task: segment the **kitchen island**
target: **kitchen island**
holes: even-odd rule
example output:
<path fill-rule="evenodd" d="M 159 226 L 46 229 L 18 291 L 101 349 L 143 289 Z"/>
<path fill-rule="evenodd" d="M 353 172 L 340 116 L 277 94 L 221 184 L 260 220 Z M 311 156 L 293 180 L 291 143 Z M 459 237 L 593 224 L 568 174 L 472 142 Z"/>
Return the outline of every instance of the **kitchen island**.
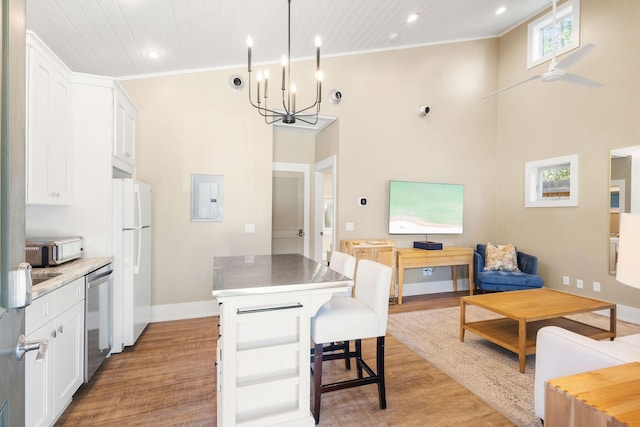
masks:
<path fill-rule="evenodd" d="M 218 257 L 214 258 L 214 272 L 213 295 L 220 305 L 220 335 L 217 348 L 217 423 L 219 427 L 280 425 L 315 426 L 310 410 L 310 319 L 334 292 L 344 291 L 352 284 L 352 280 L 300 254 Z"/>

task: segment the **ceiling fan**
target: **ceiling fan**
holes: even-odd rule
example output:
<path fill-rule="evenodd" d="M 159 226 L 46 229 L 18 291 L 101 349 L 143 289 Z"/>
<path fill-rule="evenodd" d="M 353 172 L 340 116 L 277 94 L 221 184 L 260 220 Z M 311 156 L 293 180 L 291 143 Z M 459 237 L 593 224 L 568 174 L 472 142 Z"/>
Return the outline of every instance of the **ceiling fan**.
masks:
<path fill-rule="evenodd" d="M 550 82 L 560 80 L 581 85 L 586 87 L 595 88 L 602 86 L 602 84 L 582 76 L 566 72 L 565 69 L 573 65 L 582 59 L 596 47 L 590 43 L 585 45 L 572 53 L 558 63 L 556 61 L 556 0 L 553 0 L 553 11 L 552 32 L 553 36 L 552 51 L 552 56 L 548 71 L 542 74 L 532 76 L 528 78 L 487 95 L 481 99 L 487 98 L 530 81 L 539 79 L 544 82 Z"/>

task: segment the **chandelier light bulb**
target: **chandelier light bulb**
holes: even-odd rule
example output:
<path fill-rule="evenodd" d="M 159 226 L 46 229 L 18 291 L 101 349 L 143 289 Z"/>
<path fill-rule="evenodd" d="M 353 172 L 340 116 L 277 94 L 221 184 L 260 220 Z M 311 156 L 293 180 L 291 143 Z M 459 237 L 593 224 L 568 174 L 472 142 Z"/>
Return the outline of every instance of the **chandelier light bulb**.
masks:
<path fill-rule="evenodd" d="M 252 48 L 253 41 L 250 35 L 247 39 L 248 53 L 248 71 L 250 74 L 251 70 Z"/>
<path fill-rule="evenodd" d="M 316 73 L 316 77 L 318 81 L 322 81 L 323 79 L 323 74 L 321 70 L 318 70 Z"/>
<path fill-rule="evenodd" d="M 321 39 L 319 35 L 315 37 L 315 43 L 316 47 L 320 47 L 321 45 Z"/>
<path fill-rule="evenodd" d="M 291 91 L 291 112 L 295 114 L 296 110 L 296 86 L 294 82 L 292 85 L 291 83 L 290 93 Z"/>
<path fill-rule="evenodd" d="M 262 72 L 258 72 L 256 80 L 257 80 L 257 103 L 260 104 L 260 89 L 262 78 Z"/>
<path fill-rule="evenodd" d="M 268 96 L 268 86 L 269 72 L 266 68 L 263 72 L 264 82 L 264 97 L 267 98 Z"/>

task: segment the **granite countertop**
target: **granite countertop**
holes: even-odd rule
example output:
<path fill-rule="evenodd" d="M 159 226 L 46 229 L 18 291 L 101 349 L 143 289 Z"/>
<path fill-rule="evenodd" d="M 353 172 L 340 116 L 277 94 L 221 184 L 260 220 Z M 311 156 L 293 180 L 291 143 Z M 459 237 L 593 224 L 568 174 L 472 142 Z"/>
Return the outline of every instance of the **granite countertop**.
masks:
<path fill-rule="evenodd" d="M 56 266 L 41 268 L 32 268 L 32 279 L 47 278 L 48 279 L 32 287 L 32 299 L 34 300 L 55 290 L 103 266 L 113 262 L 114 257 L 89 257 L 87 258 L 81 258 Z"/>

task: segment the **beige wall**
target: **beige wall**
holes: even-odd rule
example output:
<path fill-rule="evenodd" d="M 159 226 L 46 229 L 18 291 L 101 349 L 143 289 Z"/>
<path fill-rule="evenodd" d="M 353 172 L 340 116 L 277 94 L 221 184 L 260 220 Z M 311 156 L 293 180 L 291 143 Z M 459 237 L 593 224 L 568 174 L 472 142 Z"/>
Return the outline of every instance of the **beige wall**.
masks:
<path fill-rule="evenodd" d="M 481 96 L 493 90 L 496 82 L 497 40 L 485 40 L 341 58 L 336 65 L 337 74 L 343 78 L 340 87 L 344 95 L 342 103 L 324 112 L 330 115 L 334 109 L 340 118 L 340 146 L 338 158 L 338 210 L 337 231 L 339 239 L 376 238 L 390 238 L 396 240 L 398 247 L 411 247 L 414 240 L 425 240 L 426 236 L 389 236 L 387 232 L 388 210 L 388 180 L 397 180 L 457 183 L 465 185 L 464 235 L 429 235 L 428 239 L 443 242 L 448 245 L 469 246 L 492 239 L 495 235 L 495 168 L 496 112 L 494 103 L 480 100 Z M 420 270 L 409 270 L 405 283 L 424 281 Z M 449 280 L 451 273 L 446 269 L 437 269 L 431 280 Z M 425 118 L 418 118 L 417 111 L 420 104 L 430 105 L 431 111 Z M 361 195 L 368 198 L 368 206 L 360 207 L 356 202 Z M 353 232 L 344 231 L 347 221 L 356 224 Z"/>
<path fill-rule="evenodd" d="M 323 59 L 324 91 L 339 89 L 345 94 L 340 105 L 323 102 L 322 114 L 340 118 L 318 137 L 316 160 L 322 160 L 338 150 L 338 238 L 387 238 L 387 193 L 389 179 L 465 183 L 465 234 L 460 236 L 431 236 L 447 243 L 468 246 L 495 236 L 495 105 L 480 100 L 480 96 L 495 88 L 497 44 L 495 39 L 362 55 Z M 270 252 L 272 131 L 248 104 L 245 91 L 239 93 L 230 89 L 227 81 L 233 70 L 123 81 L 122 85 L 139 109 L 138 130 L 138 178 L 150 182 L 154 191 L 153 305 L 209 300 L 212 288 L 212 256 Z M 191 173 L 224 174 L 224 221 L 220 223 L 193 223 L 189 221 L 189 181 Z M 313 63 L 295 63 L 294 67 L 299 93 L 298 105 L 305 104 L 303 88 L 312 87 Z M 283 133 L 278 137 L 285 147 L 296 139 L 307 140 L 305 136 Z M 417 118 L 417 107 L 425 103 L 432 107 L 427 118 Z M 293 161 L 286 151 L 276 147 L 278 161 Z M 256 223 L 256 234 L 244 234 L 244 223 Z M 397 238 L 400 246 L 410 246 L 414 235 Z M 355 205 L 359 196 L 367 196 L 369 204 L 365 209 Z M 355 222 L 355 232 L 346 233 L 344 229 L 346 221 Z"/>
<path fill-rule="evenodd" d="M 123 82 L 123 87 L 132 98 L 139 109 L 137 128 L 137 178 L 153 185 L 153 269 L 152 304 L 157 305 L 211 300 L 214 256 L 270 253 L 271 212 L 272 129 L 249 114 L 245 94 L 230 90 L 227 81 L 230 72 L 207 72 L 168 77 L 148 78 Z M 192 173 L 224 175 L 224 222 L 190 222 L 190 178 Z M 255 224 L 255 234 L 244 233 L 244 224 Z"/>
<path fill-rule="evenodd" d="M 637 292 L 616 282 L 608 273 L 608 250 L 609 222 L 608 205 L 610 149 L 639 144 L 640 136 L 640 80 L 638 74 L 640 51 L 630 46 L 640 35 L 637 19 L 640 15 L 640 2 L 633 0 L 581 0 L 581 44 L 594 43 L 597 49 L 569 70 L 604 83 L 604 88 L 590 89 L 561 82 L 548 83 L 532 82 L 506 92 L 491 101 L 497 106 L 497 217 L 497 241 L 514 242 L 522 250 L 538 255 L 540 272 L 547 286 L 586 295 L 640 308 L 640 297 Z M 577 153 L 579 157 L 579 206 L 566 208 L 524 208 L 524 162 Z M 547 70 L 548 63 L 526 71 L 526 23 L 499 40 L 499 73 L 498 87 L 502 87 Z M 602 283 L 602 292 L 596 294 L 591 290 L 593 281 Z M 576 279 L 584 279 L 585 289 L 576 289 Z M 571 287 L 561 284 L 564 275 L 571 277 Z"/>
<path fill-rule="evenodd" d="M 533 82 L 484 101 L 481 96 L 546 69 L 547 64 L 526 71 L 526 23 L 498 39 L 477 41 L 323 59 L 323 94 L 334 88 L 343 92 L 342 104 L 323 103 L 322 114 L 340 118 L 331 127 L 331 137 L 316 140 L 316 161 L 338 149 L 338 239 L 392 237 L 403 247 L 425 236 L 387 236 L 387 182 L 392 179 L 460 183 L 465 185 L 465 233 L 457 236 L 427 236 L 449 245 L 472 246 L 481 241 L 513 242 L 521 249 L 539 256 L 540 272 L 549 286 L 640 307 L 639 295 L 608 276 L 608 204 L 609 149 L 640 143 L 640 79 L 636 78 L 640 62 L 640 51 L 627 45 L 639 37 L 640 2 L 633 0 L 581 0 L 581 42 L 596 44 L 596 50 L 570 70 L 605 83 L 603 88 L 592 90 L 559 82 L 551 83 Z M 139 109 L 139 178 L 154 185 L 154 305 L 209 300 L 212 279 L 211 262 L 213 255 L 268 253 L 270 244 L 272 132 L 248 105 L 245 91 L 237 94 L 228 87 L 227 78 L 239 69 L 122 82 Z M 579 206 L 570 208 L 523 208 L 524 162 L 578 153 L 579 157 Z M 193 172 L 225 175 L 225 220 L 221 223 L 189 223 L 189 175 Z M 300 105 L 305 104 L 303 88 L 312 87 L 313 63 L 294 63 Z M 416 111 L 419 104 L 428 104 L 432 109 L 426 118 L 417 118 Z M 602 283 L 602 292 L 594 295 L 590 290 L 593 280 Z M 245 223 L 256 223 L 256 234 L 244 234 Z M 563 274 L 572 277 L 570 288 L 560 285 Z M 370 202 L 364 209 L 355 200 L 364 195 Z M 586 290 L 578 290 L 574 282 L 583 278 Z M 354 222 L 356 231 L 345 232 L 345 223 Z M 424 280 L 416 275 L 407 277 L 407 282 Z M 271 74 L 278 75 L 275 64 Z"/>

